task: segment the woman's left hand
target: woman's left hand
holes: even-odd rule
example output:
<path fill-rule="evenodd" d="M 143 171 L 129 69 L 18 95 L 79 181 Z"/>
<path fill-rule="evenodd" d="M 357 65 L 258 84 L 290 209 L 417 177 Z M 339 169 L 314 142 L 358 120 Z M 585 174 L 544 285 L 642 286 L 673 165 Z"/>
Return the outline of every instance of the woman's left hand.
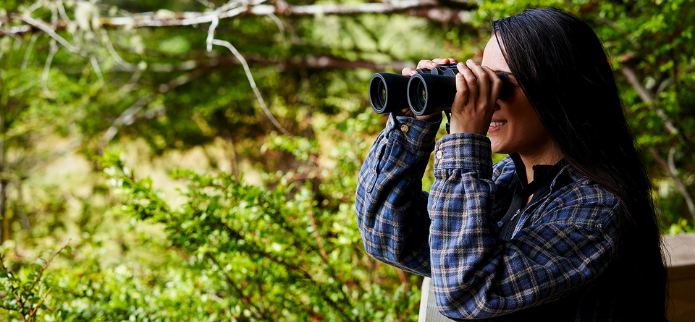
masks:
<path fill-rule="evenodd" d="M 469 58 L 465 66 L 462 62 L 457 65 L 459 72 L 456 77 L 456 87 L 457 91 L 454 102 L 451 109 L 450 133 L 477 133 L 483 135 L 487 133 L 491 119 L 495 109 L 496 101 L 502 87 L 502 82 L 498 76 L 488 67 L 482 67 Z"/>

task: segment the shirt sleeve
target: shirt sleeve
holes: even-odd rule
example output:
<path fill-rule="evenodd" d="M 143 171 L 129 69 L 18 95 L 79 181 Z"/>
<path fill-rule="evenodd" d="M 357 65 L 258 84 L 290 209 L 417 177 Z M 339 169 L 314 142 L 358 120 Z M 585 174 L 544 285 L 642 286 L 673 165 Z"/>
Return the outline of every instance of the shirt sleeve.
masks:
<path fill-rule="evenodd" d="M 562 298 L 593 281 L 604 271 L 616 250 L 617 230 L 613 222 L 619 207 L 615 198 L 604 190 L 576 187 L 558 200 L 550 203 L 543 213 L 543 218 L 555 218 L 521 229 L 509 242 L 496 238 L 488 218 L 492 208 L 495 185 L 492 179 L 492 164 L 489 138 L 476 134 L 464 133 L 444 136 L 435 146 L 435 180 L 429 195 L 428 212 L 431 219 L 430 236 L 431 275 L 435 297 L 439 311 L 445 316 L 455 319 L 479 319 L 504 315 Z"/>
<path fill-rule="evenodd" d="M 430 261 L 428 240 L 430 221 L 427 211 L 428 193 L 422 190 L 422 178 L 431 153 L 434 148 L 435 138 L 442 119 L 432 122 L 419 120 L 405 116 L 395 116 L 391 114 L 387 123 L 386 128 L 379 134 L 361 168 L 356 191 L 356 216 L 366 252 L 378 260 L 410 272 L 425 276 L 430 276 Z"/>

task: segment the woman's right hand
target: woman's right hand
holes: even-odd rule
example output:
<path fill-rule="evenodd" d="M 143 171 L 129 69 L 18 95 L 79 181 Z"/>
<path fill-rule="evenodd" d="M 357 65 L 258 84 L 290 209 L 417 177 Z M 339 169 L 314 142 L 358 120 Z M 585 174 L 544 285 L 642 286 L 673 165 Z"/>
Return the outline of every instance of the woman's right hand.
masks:
<path fill-rule="evenodd" d="M 458 63 L 456 59 L 450 58 L 444 59 L 439 58 L 431 60 L 421 60 L 418 64 L 416 69 L 406 67 L 402 71 L 402 76 L 412 76 L 419 73 L 415 70 L 423 68 L 432 69 L 436 67 L 441 64 L 454 64 Z M 406 108 L 399 111 L 404 115 L 409 116 L 421 120 L 432 120 L 441 117 L 441 112 L 428 115 L 424 115 L 420 116 L 415 115 L 410 108 Z"/>

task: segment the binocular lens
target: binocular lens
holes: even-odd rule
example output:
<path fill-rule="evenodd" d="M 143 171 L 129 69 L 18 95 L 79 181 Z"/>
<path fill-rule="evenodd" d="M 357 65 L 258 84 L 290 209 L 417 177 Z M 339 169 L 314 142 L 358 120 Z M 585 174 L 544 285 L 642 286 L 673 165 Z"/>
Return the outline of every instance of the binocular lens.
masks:
<path fill-rule="evenodd" d="M 413 78 L 410 83 L 408 92 L 409 96 L 409 101 L 411 108 L 416 115 L 422 115 L 421 113 L 424 111 L 427 103 L 427 89 L 424 82 L 419 78 Z"/>
<path fill-rule="evenodd" d="M 395 74 L 384 73 L 374 74 L 369 85 L 369 98 L 372 106 L 376 113 L 383 114 L 389 113 L 393 111 L 407 107 L 407 99 L 405 95 L 398 95 L 406 92 L 409 77 Z"/>

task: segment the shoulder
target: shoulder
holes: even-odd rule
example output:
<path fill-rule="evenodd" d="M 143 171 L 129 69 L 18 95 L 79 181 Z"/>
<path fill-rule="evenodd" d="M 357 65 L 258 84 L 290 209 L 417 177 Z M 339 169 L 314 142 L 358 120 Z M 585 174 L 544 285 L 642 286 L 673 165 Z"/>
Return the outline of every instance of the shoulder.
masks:
<path fill-rule="evenodd" d="M 509 155 L 502 160 L 498 162 L 493 165 L 493 174 L 492 178 L 496 183 L 499 181 L 510 181 L 511 176 L 513 176 L 515 172 L 515 165 L 513 161 Z"/>
<path fill-rule="evenodd" d="M 493 165 L 493 172 L 492 179 L 495 183 L 496 189 L 496 198 L 501 199 L 509 189 L 512 184 L 515 173 L 515 165 L 513 161 L 510 156 L 506 156 L 503 160 L 498 162 Z"/>
<path fill-rule="evenodd" d="M 560 188 L 552 192 L 544 209 L 547 215 L 543 221 L 563 222 L 569 224 L 574 224 L 596 226 L 601 226 L 615 224 L 622 212 L 619 198 L 607 188 L 597 183 L 578 171 L 568 165 L 559 176 L 555 180 L 554 184 L 562 180 L 566 180 L 564 185 Z"/>

